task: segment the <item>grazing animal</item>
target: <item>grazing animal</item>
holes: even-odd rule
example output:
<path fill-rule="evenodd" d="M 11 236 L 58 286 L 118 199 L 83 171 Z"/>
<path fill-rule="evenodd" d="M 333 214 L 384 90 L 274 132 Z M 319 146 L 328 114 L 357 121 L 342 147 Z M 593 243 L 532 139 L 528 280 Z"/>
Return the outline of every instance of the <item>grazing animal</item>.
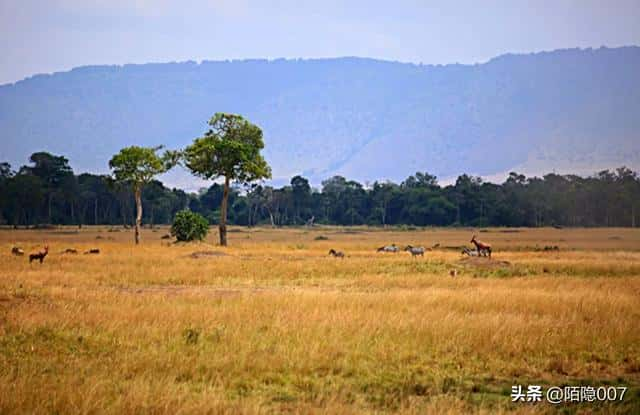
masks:
<path fill-rule="evenodd" d="M 84 252 L 85 256 L 87 254 L 99 254 L 100 252 L 100 250 L 96 248 L 95 248 Z"/>
<path fill-rule="evenodd" d="M 475 245 L 477 250 L 480 255 L 491 257 L 492 249 L 491 250 L 491 245 L 483 242 L 476 239 L 476 235 L 473 235 L 473 236 L 470 242 L 474 244 Z"/>
<path fill-rule="evenodd" d="M 479 256 L 479 252 L 477 250 L 473 250 L 467 247 L 463 247 L 461 253 L 462 255 L 466 255 L 475 257 Z"/>
<path fill-rule="evenodd" d="M 399 252 L 399 248 L 394 244 L 390 244 L 392 245 L 387 245 L 379 248 L 378 247 L 377 252 L 390 252 L 395 253 Z"/>
<path fill-rule="evenodd" d="M 29 261 L 30 263 L 34 261 L 35 260 L 39 260 L 41 264 L 42 264 L 44 260 L 48 253 L 49 248 L 48 245 L 44 246 L 44 250 L 37 253 L 33 253 L 29 255 Z"/>
<path fill-rule="evenodd" d="M 339 258 L 344 259 L 345 256 L 343 252 L 341 251 L 337 251 L 333 249 L 330 249 L 329 254 L 336 258 Z"/>
<path fill-rule="evenodd" d="M 421 246 L 419 247 L 414 247 L 410 245 L 407 245 L 404 250 L 404 251 L 408 251 L 411 253 L 412 257 L 420 256 L 424 256 L 425 248 Z"/>
<path fill-rule="evenodd" d="M 16 246 L 14 246 L 11 251 L 14 256 L 23 256 L 24 254 L 24 250 Z"/>
<path fill-rule="evenodd" d="M 76 254 L 79 252 L 75 249 L 71 248 L 67 248 L 63 253 L 68 254 Z"/>

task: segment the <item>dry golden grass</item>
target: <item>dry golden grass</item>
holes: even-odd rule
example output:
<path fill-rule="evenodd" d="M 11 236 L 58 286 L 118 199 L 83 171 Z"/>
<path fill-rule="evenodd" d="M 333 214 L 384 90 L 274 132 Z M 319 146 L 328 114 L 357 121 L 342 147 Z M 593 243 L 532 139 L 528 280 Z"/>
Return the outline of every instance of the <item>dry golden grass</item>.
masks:
<path fill-rule="evenodd" d="M 410 413 L 443 413 L 550 412 L 556 409 L 548 404 L 511 404 L 511 385 L 624 385 L 630 388 L 623 403 L 566 405 L 568 412 L 636 413 L 640 411 L 640 231 L 625 229 L 521 229 L 517 232 L 494 229 L 477 235 L 495 246 L 494 262 L 462 263 L 459 251 L 445 248 L 469 244 L 472 229 L 397 231 L 358 228 L 289 229 L 285 230 L 232 228 L 229 249 L 214 246 L 215 233 L 206 243 L 173 245 L 159 238 L 168 230 L 144 230 L 142 246 L 134 247 L 131 231 L 109 232 L 107 228 L 67 229 L 32 231 L 0 230 L 0 413 L 327 413 L 397 412 Z M 390 242 L 430 246 L 438 242 L 442 247 L 414 260 L 408 253 L 378 254 L 374 248 Z M 14 243 L 31 252 L 48 243 L 51 251 L 43 266 L 10 254 Z M 101 255 L 62 255 L 65 248 L 101 248 Z M 346 252 L 345 260 L 328 257 L 330 247 Z M 558 253 L 536 250 L 547 245 L 559 245 Z M 193 252 L 209 252 L 194 259 Z"/>

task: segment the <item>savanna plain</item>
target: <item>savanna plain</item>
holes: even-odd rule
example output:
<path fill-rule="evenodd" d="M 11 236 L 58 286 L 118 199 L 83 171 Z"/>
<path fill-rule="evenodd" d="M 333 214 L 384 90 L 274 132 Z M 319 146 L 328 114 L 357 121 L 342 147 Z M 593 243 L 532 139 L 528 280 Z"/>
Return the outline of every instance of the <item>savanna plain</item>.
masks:
<path fill-rule="evenodd" d="M 144 229 L 141 246 L 134 246 L 132 230 L 105 227 L 61 228 L 36 230 L 0 230 L 0 413 L 367 413 L 587 413 L 640 413 L 640 232 L 636 229 L 400 229 L 319 227 L 279 229 L 231 227 L 228 248 L 215 246 L 216 230 L 202 243 L 176 244 L 162 237 L 168 228 Z M 628 386 L 623 402 L 564 404 L 510 402 L 512 385 L 570 386 Z M 474 232 L 494 248 L 493 259 L 461 257 L 459 246 L 468 245 Z M 389 244 L 439 246 L 414 259 L 408 252 L 378 253 L 375 248 Z M 48 243 L 50 250 L 43 264 L 29 263 L 27 255 Z M 331 248 L 345 252 L 344 260 L 326 255 Z M 27 256 L 13 256 L 11 247 L 22 246 Z M 101 249 L 98 255 L 82 254 L 93 247 Z M 78 249 L 78 254 L 62 253 L 68 248 Z"/>

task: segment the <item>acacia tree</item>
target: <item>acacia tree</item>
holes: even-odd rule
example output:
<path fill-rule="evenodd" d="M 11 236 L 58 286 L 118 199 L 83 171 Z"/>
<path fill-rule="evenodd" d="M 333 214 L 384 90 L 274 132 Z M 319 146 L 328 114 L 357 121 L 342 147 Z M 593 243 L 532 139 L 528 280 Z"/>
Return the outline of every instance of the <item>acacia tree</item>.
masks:
<path fill-rule="evenodd" d="M 167 171 L 176 164 L 178 157 L 178 152 L 167 151 L 161 156 L 157 154 L 162 147 L 149 148 L 145 147 L 132 146 L 124 148 L 109 161 L 109 165 L 112 170 L 116 182 L 129 185 L 133 188 L 136 207 L 135 236 L 135 243 L 139 245 L 140 235 L 140 229 L 142 218 L 142 198 L 141 198 L 143 186 L 152 181 L 154 177 Z"/>
<path fill-rule="evenodd" d="M 223 197 L 221 203 L 219 229 L 220 245 L 227 246 L 226 222 L 229 191 L 231 182 L 236 182 L 245 185 L 258 180 L 272 177 L 270 168 L 260 152 L 264 147 L 262 130 L 239 115 L 222 113 L 216 113 L 208 122 L 210 128 L 203 137 L 198 138 L 184 150 L 184 159 L 186 167 L 195 175 L 208 180 L 224 177 Z"/>

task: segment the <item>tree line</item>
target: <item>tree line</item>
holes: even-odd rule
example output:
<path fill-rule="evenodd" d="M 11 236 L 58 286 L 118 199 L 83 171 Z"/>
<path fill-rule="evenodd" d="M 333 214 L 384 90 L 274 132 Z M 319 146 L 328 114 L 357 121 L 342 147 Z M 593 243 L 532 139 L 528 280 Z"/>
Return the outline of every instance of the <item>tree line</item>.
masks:
<path fill-rule="evenodd" d="M 297 176 L 292 178 L 289 185 L 278 187 L 261 184 L 245 186 L 238 184 L 229 186 L 227 209 L 230 224 L 251 226 L 258 225 L 286 226 L 311 223 L 340 225 L 489 226 L 612 226 L 635 227 L 640 219 L 640 178 L 636 172 L 624 167 L 612 171 L 606 170 L 589 177 L 549 174 L 542 177 L 527 177 L 512 172 L 503 184 L 484 182 L 479 178 L 466 175 L 459 176 L 454 185 L 440 186 L 435 176 L 425 173 L 416 173 L 400 183 L 380 182 L 367 185 L 338 176 L 323 181 L 320 188 L 313 188 L 305 177 Z M 112 176 L 86 173 L 75 175 L 65 157 L 38 151 L 30 156 L 29 163 L 15 170 L 7 163 L 0 163 L 0 225 L 31 226 L 41 224 L 88 225 L 115 225 L 134 226 L 136 217 L 135 189 Z M 196 194 L 165 187 L 160 181 L 150 178 L 140 192 L 143 224 L 170 224 L 177 211 L 189 209 L 202 215 L 212 224 L 219 224 L 226 185 L 216 183 Z"/>

